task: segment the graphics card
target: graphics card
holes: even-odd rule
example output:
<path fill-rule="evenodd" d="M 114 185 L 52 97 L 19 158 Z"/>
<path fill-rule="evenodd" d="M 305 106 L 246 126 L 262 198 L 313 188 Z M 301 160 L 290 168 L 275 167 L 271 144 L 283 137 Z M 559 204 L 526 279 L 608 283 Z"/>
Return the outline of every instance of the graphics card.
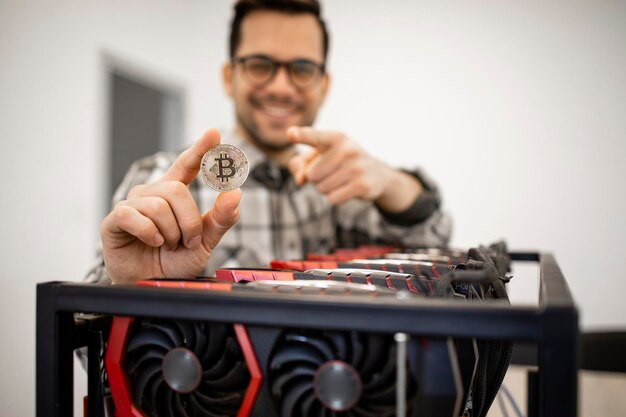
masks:
<path fill-rule="evenodd" d="M 204 321 L 190 321 L 118 316 L 113 318 L 105 349 L 106 374 L 110 393 L 109 413 L 118 417 L 231 416 L 243 417 L 332 416 L 481 416 L 485 414 L 500 383 L 499 378 L 508 364 L 510 346 L 471 339 L 436 338 L 427 336 L 313 328 L 304 324 L 302 328 L 245 325 L 220 321 L 220 317 L 209 317 Z M 399 297 L 457 298 L 458 302 L 477 301 L 503 295 L 492 288 L 502 283 L 485 258 L 483 267 L 467 270 L 458 253 L 400 251 L 396 248 L 376 248 L 366 253 L 351 250 L 301 262 L 300 267 L 315 267 L 300 271 L 272 269 L 259 270 L 233 269 L 217 270 L 216 277 L 190 280 L 164 279 L 140 281 L 141 286 L 186 289 L 192 291 L 218 291 L 291 294 L 296 300 L 299 294 L 332 299 L 339 303 L 361 302 L 373 298 L 394 304 Z"/>

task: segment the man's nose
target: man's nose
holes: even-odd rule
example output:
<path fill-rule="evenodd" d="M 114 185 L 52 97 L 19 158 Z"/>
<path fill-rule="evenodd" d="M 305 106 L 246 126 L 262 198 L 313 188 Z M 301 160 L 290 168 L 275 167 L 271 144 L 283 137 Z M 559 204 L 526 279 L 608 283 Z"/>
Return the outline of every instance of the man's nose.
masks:
<path fill-rule="evenodd" d="M 276 92 L 297 92 L 297 90 L 291 82 L 287 67 L 281 65 L 278 69 L 274 77 L 271 81 L 266 87 L 266 88 Z"/>

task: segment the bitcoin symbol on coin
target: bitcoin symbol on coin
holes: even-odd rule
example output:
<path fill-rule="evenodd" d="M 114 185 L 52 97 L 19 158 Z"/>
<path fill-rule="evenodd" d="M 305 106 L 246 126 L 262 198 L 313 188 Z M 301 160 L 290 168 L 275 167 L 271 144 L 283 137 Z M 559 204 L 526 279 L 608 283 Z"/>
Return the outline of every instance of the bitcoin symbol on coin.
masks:
<path fill-rule="evenodd" d="M 248 174 L 249 169 L 248 160 L 245 154 L 238 148 L 232 145 L 226 144 L 221 144 L 206 152 L 202 159 L 201 168 L 201 175 L 206 184 L 218 191 L 228 191 L 240 187 L 246 179 Z"/>
<path fill-rule="evenodd" d="M 223 182 L 228 182 L 230 178 L 234 177 L 237 171 L 233 168 L 234 160 L 226 155 L 226 153 L 220 153 L 219 158 L 215 158 L 215 161 L 217 161 L 218 167 L 218 174 L 215 176 Z M 227 164 L 224 163 L 227 162 Z"/>

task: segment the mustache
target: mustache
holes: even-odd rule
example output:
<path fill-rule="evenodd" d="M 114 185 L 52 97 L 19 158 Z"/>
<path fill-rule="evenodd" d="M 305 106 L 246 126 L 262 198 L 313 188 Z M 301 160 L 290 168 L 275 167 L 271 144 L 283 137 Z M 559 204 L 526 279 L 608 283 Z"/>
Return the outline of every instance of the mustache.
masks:
<path fill-rule="evenodd" d="M 267 94 L 265 95 L 257 95 L 251 96 L 250 100 L 253 105 L 260 106 L 265 104 L 268 105 L 278 105 L 290 107 L 296 110 L 303 110 L 305 106 L 301 100 L 295 100 L 292 98 L 283 96 L 279 96 L 272 94 Z"/>

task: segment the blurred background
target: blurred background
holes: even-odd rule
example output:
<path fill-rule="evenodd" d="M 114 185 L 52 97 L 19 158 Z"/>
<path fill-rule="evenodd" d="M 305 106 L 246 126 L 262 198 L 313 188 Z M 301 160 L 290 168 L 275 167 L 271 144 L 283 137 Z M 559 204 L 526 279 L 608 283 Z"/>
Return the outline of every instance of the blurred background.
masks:
<path fill-rule="evenodd" d="M 345 132 L 376 156 L 396 166 L 421 166 L 442 186 L 446 209 L 454 219 L 453 247 L 467 247 L 504 238 L 511 249 L 533 249 L 555 253 L 580 309 L 583 330 L 626 328 L 626 282 L 621 263 L 626 250 L 626 74 L 626 2 L 617 0 L 531 1 L 326 1 L 322 3 L 331 34 L 330 67 L 334 84 L 316 126 Z M 0 226 L 0 319 L 3 335 L 0 350 L 0 413 L 5 417 L 34 415 L 35 351 L 35 285 L 41 281 L 82 279 L 92 264 L 99 236 L 99 223 L 108 209 L 111 192 L 135 156 L 188 145 L 210 127 L 226 128 L 233 124 L 232 107 L 223 90 L 219 73 L 227 55 L 227 36 L 232 0 L 35 1 L 0 0 Z M 625 400 L 612 396 L 623 408 Z"/>

